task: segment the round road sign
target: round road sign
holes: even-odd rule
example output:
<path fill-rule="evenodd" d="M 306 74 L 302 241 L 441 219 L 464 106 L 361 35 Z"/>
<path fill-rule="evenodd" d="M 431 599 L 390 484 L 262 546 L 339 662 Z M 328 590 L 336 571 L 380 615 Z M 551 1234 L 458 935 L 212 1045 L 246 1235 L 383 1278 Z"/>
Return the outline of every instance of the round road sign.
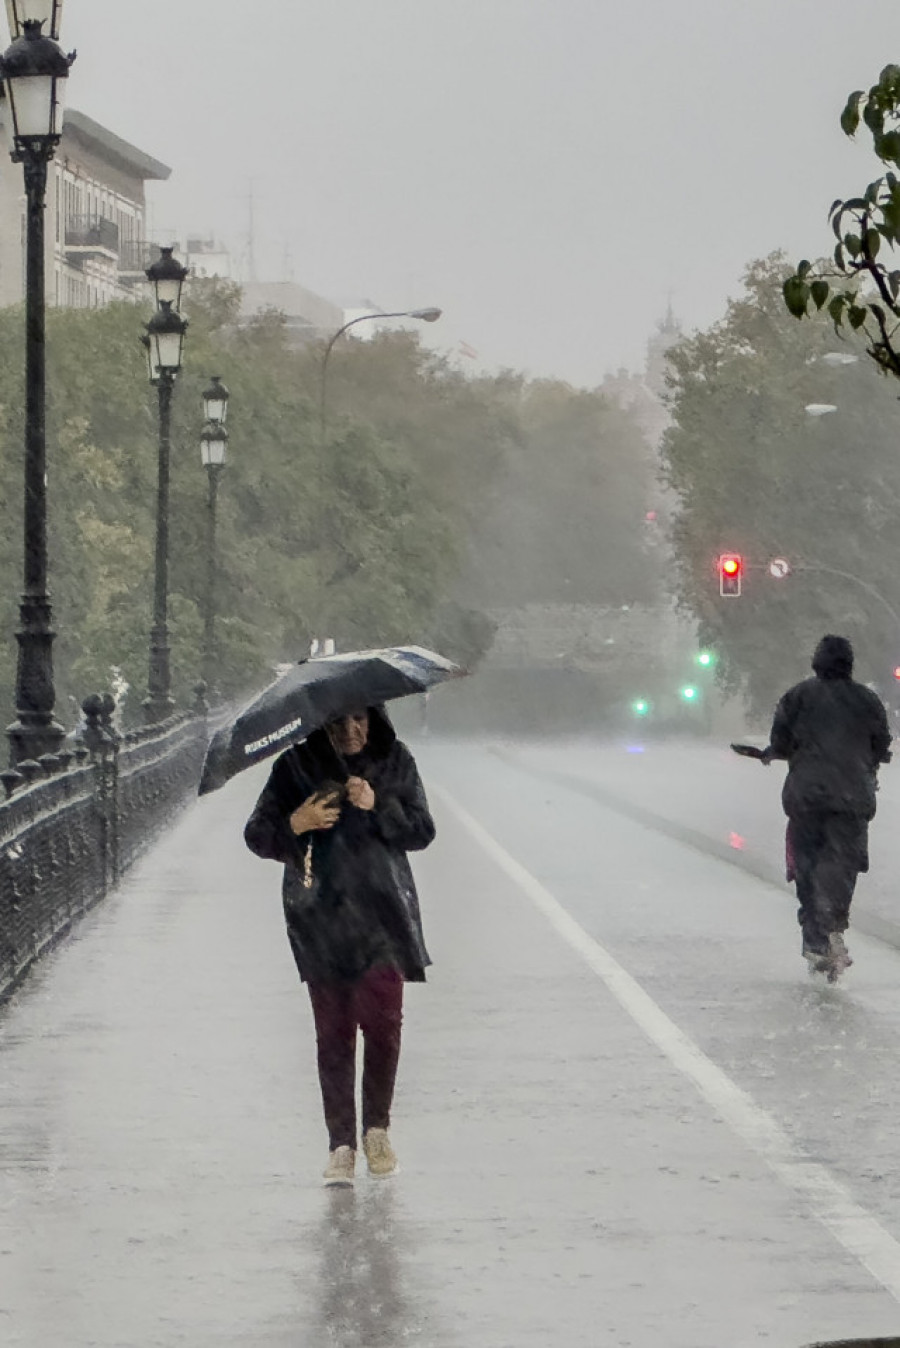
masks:
<path fill-rule="evenodd" d="M 790 563 L 785 559 L 781 558 L 775 558 L 770 561 L 769 566 L 769 572 L 772 577 L 779 579 L 787 577 L 791 571 Z"/>

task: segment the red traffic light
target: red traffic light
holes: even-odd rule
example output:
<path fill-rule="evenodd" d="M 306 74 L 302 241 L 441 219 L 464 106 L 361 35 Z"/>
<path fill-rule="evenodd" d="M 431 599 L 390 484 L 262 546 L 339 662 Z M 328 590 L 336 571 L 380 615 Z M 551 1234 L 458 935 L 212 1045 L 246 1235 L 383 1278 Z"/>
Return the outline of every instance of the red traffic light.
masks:
<path fill-rule="evenodd" d="M 720 585 L 720 595 L 727 597 L 736 597 L 741 595 L 741 582 L 743 565 L 742 558 L 739 554 L 721 554 L 718 560 L 718 566 Z"/>
<path fill-rule="evenodd" d="M 893 676 L 896 681 L 900 682 L 900 665 L 894 667 L 893 672 Z"/>

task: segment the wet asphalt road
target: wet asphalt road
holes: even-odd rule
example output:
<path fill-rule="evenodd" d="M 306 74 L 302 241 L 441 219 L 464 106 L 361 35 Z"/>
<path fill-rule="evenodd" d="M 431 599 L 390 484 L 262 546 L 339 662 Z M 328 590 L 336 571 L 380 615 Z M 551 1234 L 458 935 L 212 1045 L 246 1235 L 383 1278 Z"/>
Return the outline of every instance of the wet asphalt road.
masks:
<path fill-rule="evenodd" d="M 403 1173 L 380 1185 L 361 1177 L 353 1194 L 323 1192 L 318 1183 L 326 1148 L 314 1071 L 311 1017 L 283 936 L 276 867 L 251 857 L 239 840 L 259 776 L 199 803 L 0 1013 L 0 1342 L 14 1348 L 328 1347 L 593 1348 L 594 1344 L 670 1348 L 796 1348 L 819 1339 L 897 1333 L 900 1322 L 900 1073 L 900 952 L 890 941 L 854 931 L 855 966 L 838 989 L 810 981 L 801 963 L 792 896 L 777 880 L 782 825 L 775 774 L 706 747 L 483 748 L 430 744 L 416 748 L 439 823 L 439 842 L 416 860 L 434 966 L 426 986 L 408 988 L 406 1034 L 393 1131 Z M 860 883 L 859 913 L 890 925 L 897 791 L 887 775 L 873 838 L 873 877 Z"/>

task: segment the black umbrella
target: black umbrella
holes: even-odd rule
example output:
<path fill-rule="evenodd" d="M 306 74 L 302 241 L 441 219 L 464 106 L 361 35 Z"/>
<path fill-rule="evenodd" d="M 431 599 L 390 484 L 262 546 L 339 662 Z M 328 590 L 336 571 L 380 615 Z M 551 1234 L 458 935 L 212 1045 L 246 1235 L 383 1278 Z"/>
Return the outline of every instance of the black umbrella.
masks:
<path fill-rule="evenodd" d="M 235 721 L 216 732 L 208 748 L 199 786 L 200 795 L 216 790 L 238 773 L 304 739 L 333 720 L 356 710 L 427 690 L 442 682 L 468 672 L 430 650 L 412 646 L 346 653 L 302 661 L 266 689 L 237 715 Z"/>

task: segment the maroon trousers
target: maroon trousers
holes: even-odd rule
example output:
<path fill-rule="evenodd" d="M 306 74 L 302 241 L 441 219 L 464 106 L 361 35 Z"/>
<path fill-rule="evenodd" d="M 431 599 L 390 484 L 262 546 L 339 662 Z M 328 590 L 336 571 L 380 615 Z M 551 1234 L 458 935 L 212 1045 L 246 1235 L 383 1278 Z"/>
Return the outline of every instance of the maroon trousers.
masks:
<path fill-rule="evenodd" d="M 318 1069 L 330 1149 L 345 1145 L 357 1149 L 357 1127 L 355 1096 L 357 1034 L 361 1029 L 364 1041 L 362 1097 L 362 1128 L 388 1128 L 401 1043 L 403 976 L 391 966 L 376 966 L 354 982 L 339 984 L 307 983 L 316 1027 Z"/>

